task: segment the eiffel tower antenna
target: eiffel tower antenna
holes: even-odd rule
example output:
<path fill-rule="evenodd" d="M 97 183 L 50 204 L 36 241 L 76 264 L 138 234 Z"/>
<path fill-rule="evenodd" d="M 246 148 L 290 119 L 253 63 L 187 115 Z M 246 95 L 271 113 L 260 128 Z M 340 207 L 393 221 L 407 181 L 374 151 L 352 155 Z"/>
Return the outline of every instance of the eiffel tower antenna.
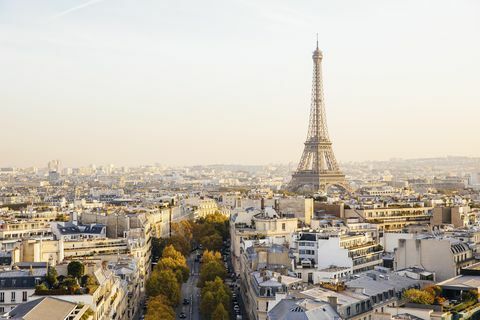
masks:
<path fill-rule="evenodd" d="M 304 149 L 297 170 L 293 175 L 289 187 L 292 191 L 305 190 L 316 192 L 327 192 L 328 188 L 333 185 L 338 186 L 349 192 L 351 191 L 350 187 L 343 173 L 339 167 L 332 149 L 332 143 L 329 137 L 326 119 L 326 115 L 323 94 L 323 87 L 321 63 L 324 55 L 318 46 L 318 33 L 317 35 L 317 45 L 312 57 L 314 66 L 313 75 L 311 107 L 308 131 Z"/>

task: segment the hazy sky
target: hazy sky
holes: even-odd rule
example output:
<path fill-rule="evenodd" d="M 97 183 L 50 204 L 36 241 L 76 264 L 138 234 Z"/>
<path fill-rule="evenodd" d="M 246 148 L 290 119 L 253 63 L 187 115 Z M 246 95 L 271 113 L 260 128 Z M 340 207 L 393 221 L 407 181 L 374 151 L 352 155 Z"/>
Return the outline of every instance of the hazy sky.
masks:
<path fill-rule="evenodd" d="M 458 155 L 480 156 L 480 0 L 389 1 L 385 0 L 203 0 L 0 0 L 0 166 L 45 166 L 49 159 L 61 159 L 65 166 L 112 163 L 122 165 L 161 163 L 169 165 L 224 163 L 256 164 L 299 161 L 306 135 L 309 112 L 312 70 L 311 54 L 317 31 L 324 56 L 324 86 L 329 129 L 337 159 L 342 161 Z"/>

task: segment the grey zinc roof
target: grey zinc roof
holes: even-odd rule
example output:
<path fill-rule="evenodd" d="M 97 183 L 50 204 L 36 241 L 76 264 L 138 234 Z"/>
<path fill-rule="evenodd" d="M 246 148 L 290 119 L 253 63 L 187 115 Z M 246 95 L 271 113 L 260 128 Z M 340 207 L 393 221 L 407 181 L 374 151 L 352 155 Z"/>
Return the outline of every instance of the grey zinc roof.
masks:
<path fill-rule="evenodd" d="M 358 278 L 350 280 L 345 283 L 347 287 L 360 288 L 365 288 L 365 294 L 369 296 L 375 295 L 392 289 L 396 291 L 400 291 L 403 289 L 411 287 L 417 284 L 419 282 L 404 276 L 398 275 L 394 273 L 385 273 L 377 271 L 369 271 L 369 272 L 360 274 Z"/>
<path fill-rule="evenodd" d="M 9 312 L 10 319 L 19 320 L 36 320 L 40 319 L 59 320 L 63 320 L 78 306 L 74 303 L 66 301 L 51 297 L 43 297 L 35 300 L 20 304 L 16 308 Z"/>
<path fill-rule="evenodd" d="M 326 320 L 341 319 L 339 315 L 336 312 L 328 303 L 315 301 L 310 299 L 292 300 L 294 299 L 283 299 L 268 312 L 268 316 L 270 320 Z"/>
<path fill-rule="evenodd" d="M 439 286 L 444 287 L 451 287 L 469 289 L 473 288 L 476 289 L 480 288 L 480 276 L 470 275 L 461 275 L 444 281 L 440 283 L 438 283 Z"/>

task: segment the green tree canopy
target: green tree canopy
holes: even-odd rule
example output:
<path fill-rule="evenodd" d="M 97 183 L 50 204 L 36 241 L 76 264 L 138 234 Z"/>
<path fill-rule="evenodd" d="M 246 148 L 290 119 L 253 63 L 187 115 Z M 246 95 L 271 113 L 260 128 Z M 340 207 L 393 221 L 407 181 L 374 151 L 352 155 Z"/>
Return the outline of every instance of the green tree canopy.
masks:
<path fill-rule="evenodd" d="M 58 279 L 57 281 L 58 274 L 55 268 L 56 267 L 48 267 L 48 271 L 46 275 L 45 280 L 49 287 L 51 288 L 57 285 L 58 283 Z"/>
<path fill-rule="evenodd" d="M 206 264 L 210 262 L 213 261 L 221 263 L 222 259 L 220 252 L 216 251 L 211 251 L 207 249 L 207 250 L 204 251 L 202 257 L 202 261 L 205 265 Z"/>
<path fill-rule="evenodd" d="M 173 308 L 169 304 L 169 300 L 163 295 L 159 295 L 150 299 L 147 305 L 147 312 L 145 316 L 145 320 L 156 320 L 160 319 L 165 320 L 175 320 L 175 313 Z"/>
<path fill-rule="evenodd" d="M 189 276 L 189 269 L 186 265 L 180 263 L 176 260 L 173 259 L 169 257 L 165 258 L 161 258 L 155 269 L 159 271 L 167 269 L 172 270 L 175 274 L 179 274 L 178 282 L 185 282 L 188 280 Z"/>
<path fill-rule="evenodd" d="M 207 281 L 214 281 L 216 277 L 218 277 L 223 280 L 224 279 L 225 279 L 227 274 L 226 270 L 224 266 L 221 262 L 211 261 L 202 266 L 200 274 L 200 276 L 198 284 L 199 287 L 203 287 Z"/>
<path fill-rule="evenodd" d="M 222 303 L 225 309 L 228 310 L 230 305 L 231 299 L 231 292 L 230 288 L 226 285 L 222 279 L 217 277 L 212 281 L 207 281 L 202 289 L 202 295 L 208 293 L 206 292 L 211 292 L 215 300 L 215 304 Z"/>
<path fill-rule="evenodd" d="M 211 316 L 211 319 L 214 320 L 229 320 L 229 314 L 224 307 L 223 304 L 219 303 L 216 307 Z"/>
<path fill-rule="evenodd" d="M 209 249 L 213 251 L 217 251 L 221 250 L 223 243 L 223 241 L 221 235 L 217 233 L 212 233 L 214 234 L 204 236 L 199 239 L 199 243 L 205 248 Z"/>
<path fill-rule="evenodd" d="M 167 240 L 167 244 L 172 245 L 176 250 L 180 252 L 185 256 L 189 254 L 191 250 L 190 240 L 181 235 L 175 234 L 168 238 Z"/>
<path fill-rule="evenodd" d="M 477 301 L 479 296 L 479 295 L 478 291 L 474 290 L 468 290 L 462 294 L 462 300 L 465 301 Z"/>
<path fill-rule="evenodd" d="M 216 305 L 216 302 L 212 292 L 209 291 L 204 294 L 202 292 L 200 307 L 200 311 L 203 317 L 207 319 L 209 319 L 211 315 L 211 314 L 214 309 Z"/>
<path fill-rule="evenodd" d="M 167 245 L 163 251 L 162 256 L 162 258 L 171 258 L 178 262 L 178 263 L 182 265 L 186 265 L 186 260 L 185 258 L 180 251 L 176 250 L 174 246 L 172 245 Z"/>
<path fill-rule="evenodd" d="M 79 261 L 73 261 L 68 264 L 67 269 L 68 274 L 76 278 L 81 278 L 84 274 L 85 269 L 84 264 Z"/>
<path fill-rule="evenodd" d="M 403 295 L 405 299 L 412 303 L 425 304 L 429 305 L 434 304 L 435 300 L 435 296 L 433 295 L 429 292 L 424 290 L 413 289 L 409 289 L 405 291 Z"/>
<path fill-rule="evenodd" d="M 159 261 L 156 267 L 156 270 L 161 271 L 159 270 L 169 269 L 173 271 L 177 276 L 178 282 L 186 282 L 189 277 L 189 269 L 185 257 L 171 245 L 167 245 L 164 250 L 162 257 Z"/>
<path fill-rule="evenodd" d="M 175 306 L 178 304 L 180 297 L 180 286 L 177 280 L 176 275 L 172 270 L 168 269 L 162 270 L 154 270 L 154 271 L 148 280 L 146 285 L 147 295 L 154 297 L 160 295 L 164 295 L 168 299 L 170 306 Z"/>

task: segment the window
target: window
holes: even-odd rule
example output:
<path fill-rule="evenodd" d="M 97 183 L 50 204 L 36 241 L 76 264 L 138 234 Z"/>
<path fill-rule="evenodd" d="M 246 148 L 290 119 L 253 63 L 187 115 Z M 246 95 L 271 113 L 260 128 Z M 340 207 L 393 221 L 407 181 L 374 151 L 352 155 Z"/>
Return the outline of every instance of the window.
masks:
<path fill-rule="evenodd" d="M 285 231 L 286 230 L 286 226 L 285 223 L 282 223 L 282 231 Z"/>
<path fill-rule="evenodd" d="M 27 291 L 23 291 L 22 294 L 22 301 L 25 302 L 27 301 Z"/>
<path fill-rule="evenodd" d="M 5 302 L 5 293 L 4 292 L 0 292 L 0 302 L 3 302 L 1 303 Z"/>
<path fill-rule="evenodd" d="M 351 307 L 347 307 L 346 311 L 348 316 L 351 314 Z"/>
<path fill-rule="evenodd" d="M 11 292 L 11 302 L 15 302 L 16 298 L 15 296 L 15 292 Z"/>
<path fill-rule="evenodd" d="M 359 313 L 360 311 L 360 304 L 356 304 L 356 313 Z"/>
<path fill-rule="evenodd" d="M 0 307 L 0 313 L 4 313 L 5 311 L 4 312 L 4 307 Z"/>

